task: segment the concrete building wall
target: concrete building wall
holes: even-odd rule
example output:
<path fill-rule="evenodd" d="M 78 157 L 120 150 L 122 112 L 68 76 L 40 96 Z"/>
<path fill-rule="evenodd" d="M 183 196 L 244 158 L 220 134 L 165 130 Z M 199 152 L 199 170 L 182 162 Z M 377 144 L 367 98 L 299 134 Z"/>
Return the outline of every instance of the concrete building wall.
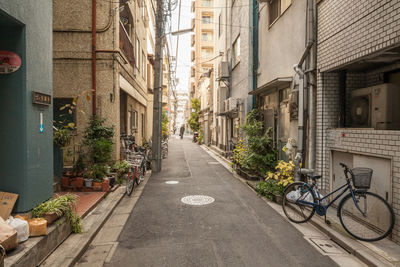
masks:
<path fill-rule="evenodd" d="M 106 124 L 115 126 L 113 153 L 113 159 L 120 159 L 120 126 L 121 122 L 120 97 L 121 82 L 120 75 L 131 85 L 132 89 L 128 92 L 130 104 L 134 103 L 133 110 L 140 110 L 147 105 L 148 94 L 147 75 L 148 53 L 147 45 L 149 16 L 147 6 L 134 2 L 127 3 L 124 7 L 124 13 L 118 12 L 118 2 L 109 2 L 97 1 L 97 12 L 96 55 L 96 89 L 97 115 L 106 118 Z M 66 97 L 72 98 L 78 96 L 76 121 L 77 125 L 77 133 L 76 142 L 80 143 L 81 134 L 86 126 L 88 119 L 92 114 L 92 100 L 85 97 L 92 94 L 91 43 L 91 1 L 55 1 L 54 3 L 54 77 L 55 97 L 59 98 Z M 122 30 L 120 19 L 125 14 L 129 14 L 131 26 L 127 33 L 132 47 L 133 63 L 129 62 L 128 56 L 120 48 L 120 34 Z M 139 144 L 147 134 L 139 130 L 134 134 Z M 144 99 L 145 103 L 135 102 L 135 96 Z M 141 117 L 140 112 L 138 116 L 140 129 Z M 143 111 L 145 118 L 149 115 L 147 111 Z"/>
<path fill-rule="evenodd" d="M 306 1 L 292 1 L 292 3 L 270 27 L 269 22 L 269 3 L 260 4 L 259 8 L 260 12 L 259 19 L 259 62 L 257 88 L 279 77 L 292 77 L 295 73 L 292 67 L 298 63 L 304 51 L 306 43 L 305 39 L 306 27 Z"/>
<path fill-rule="evenodd" d="M 0 131 L 0 190 L 19 194 L 14 212 L 25 212 L 51 197 L 53 193 L 53 131 L 52 127 L 53 113 L 53 105 L 47 106 L 32 104 L 32 91 L 52 95 L 52 25 L 51 21 L 52 11 L 52 1 L 48 0 L 30 1 L 14 1 L 0 0 L 0 33 L 3 37 L 0 41 L 0 50 L 8 50 L 18 54 L 22 60 L 22 65 L 20 69 L 13 73 L 0 76 L 0 111 L 3 131 Z M 39 132 L 40 113 L 43 113 L 44 133 Z"/>

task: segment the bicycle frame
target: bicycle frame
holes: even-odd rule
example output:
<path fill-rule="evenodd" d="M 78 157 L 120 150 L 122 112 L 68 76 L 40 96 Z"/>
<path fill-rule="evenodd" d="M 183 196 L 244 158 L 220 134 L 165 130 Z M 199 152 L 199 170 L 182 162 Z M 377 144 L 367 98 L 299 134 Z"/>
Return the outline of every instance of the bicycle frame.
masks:
<path fill-rule="evenodd" d="M 326 214 L 326 210 L 338 199 L 346 192 L 349 190 L 351 193 L 353 201 L 355 205 L 362 215 L 365 216 L 365 212 L 363 212 L 360 208 L 358 204 L 355 196 L 353 187 L 351 185 L 350 180 L 347 175 L 347 171 L 345 171 L 346 180 L 345 184 L 339 187 L 322 198 L 319 196 L 321 196 L 319 192 L 318 185 L 317 185 L 314 180 L 310 188 L 313 195 L 316 200 L 316 203 L 314 203 L 302 200 L 297 200 L 298 203 L 308 205 L 313 207 L 319 215 L 324 215 Z M 341 190 L 342 189 L 344 190 L 343 191 L 333 198 L 333 200 L 329 202 L 325 205 L 322 205 L 321 202 L 337 192 Z M 309 185 L 308 183 L 304 183 L 305 185 Z M 317 190 L 314 190 L 314 186 L 315 188 Z M 316 194 L 315 192 L 317 192 L 317 196 Z"/>

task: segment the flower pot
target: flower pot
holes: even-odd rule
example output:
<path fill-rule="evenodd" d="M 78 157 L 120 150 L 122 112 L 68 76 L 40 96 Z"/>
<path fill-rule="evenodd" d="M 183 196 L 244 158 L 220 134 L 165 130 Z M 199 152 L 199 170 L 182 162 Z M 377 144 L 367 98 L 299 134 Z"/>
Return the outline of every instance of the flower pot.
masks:
<path fill-rule="evenodd" d="M 63 176 L 61 180 L 62 187 L 68 187 L 69 185 L 70 180 L 69 177 Z"/>
<path fill-rule="evenodd" d="M 108 192 L 110 190 L 110 186 L 109 181 L 108 179 L 105 179 L 102 184 L 102 191 L 104 192 Z"/>
<path fill-rule="evenodd" d="M 84 179 L 85 188 L 86 187 L 87 187 L 91 188 L 93 185 L 93 180 L 91 179 Z"/>
<path fill-rule="evenodd" d="M 55 213 L 45 213 L 42 217 L 46 220 L 48 225 L 52 224 L 55 221 L 60 217 Z"/>
<path fill-rule="evenodd" d="M 93 190 L 97 191 L 101 191 L 102 189 L 102 182 L 93 182 Z"/>
<path fill-rule="evenodd" d="M 83 177 L 77 177 L 75 181 L 76 181 L 76 185 L 74 185 L 78 188 L 82 188 L 84 184 L 84 180 Z"/>

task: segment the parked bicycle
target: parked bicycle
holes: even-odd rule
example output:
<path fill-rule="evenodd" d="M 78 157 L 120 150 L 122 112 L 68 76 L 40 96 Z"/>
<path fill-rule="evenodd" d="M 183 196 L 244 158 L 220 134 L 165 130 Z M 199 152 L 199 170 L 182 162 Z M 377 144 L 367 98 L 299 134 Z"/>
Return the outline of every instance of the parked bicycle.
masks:
<path fill-rule="evenodd" d="M 380 196 L 372 192 L 368 192 L 371 182 L 373 170 L 368 168 L 356 168 L 350 169 L 343 163 L 339 163 L 344 169 L 346 183 L 325 196 L 320 194 L 316 180 L 322 177 L 319 175 L 307 175 L 312 180 L 312 184 L 305 182 L 295 182 L 287 186 L 284 191 L 282 203 L 283 211 L 290 221 L 297 223 L 304 223 L 311 219 L 315 212 L 321 216 L 325 216 L 325 221 L 329 224 L 330 222 L 326 220 L 327 209 L 346 192 L 351 191 L 341 199 L 337 208 L 337 215 L 343 227 L 351 236 L 364 241 L 375 241 L 380 240 L 386 237 L 392 232 L 395 221 L 395 216 L 393 210 L 387 202 Z M 344 189 L 329 202 L 327 198 L 342 189 Z"/>
<path fill-rule="evenodd" d="M 127 154 L 127 160 L 130 165 L 130 167 L 127 175 L 127 179 L 126 192 L 129 197 L 132 193 L 134 186 L 135 182 L 137 186 L 138 186 L 143 179 L 144 175 L 143 164 L 144 160 L 144 156 L 141 153 L 137 152 L 131 152 Z"/>

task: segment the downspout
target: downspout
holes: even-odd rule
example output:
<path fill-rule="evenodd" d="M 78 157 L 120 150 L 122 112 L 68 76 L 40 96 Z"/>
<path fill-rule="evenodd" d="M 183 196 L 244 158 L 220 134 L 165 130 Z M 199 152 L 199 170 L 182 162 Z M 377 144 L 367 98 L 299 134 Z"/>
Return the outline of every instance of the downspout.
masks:
<path fill-rule="evenodd" d="M 309 159 L 309 169 L 316 170 L 316 115 L 317 81 L 316 73 L 317 61 L 317 7 L 316 0 L 312 0 L 312 21 L 310 30 L 312 34 L 311 38 L 314 44 L 310 52 L 310 65 L 309 80 L 310 84 L 309 97 Z"/>
<path fill-rule="evenodd" d="M 307 12 L 306 37 L 307 43 L 306 48 L 298 64 L 294 65 L 294 69 L 298 75 L 300 80 L 299 85 L 299 94 L 298 117 L 298 143 L 297 152 L 296 156 L 294 160 L 295 168 L 295 179 L 296 181 L 300 180 L 300 173 L 311 173 L 315 171 L 312 169 L 303 169 L 300 167 L 304 166 L 303 161 L 304 147 L 304 86 L 305 80 L 304 74 L 310 70 L 303 70 L 302 66 L 305 60 L 309 55 L 313 45 L 315 44 L 315 40 L 313 38 L 309 38 L 309 33 L 312 28 L 312 7 L 311 2 L 315 0 L 307 0 Z"/>
<path fill-rule="evenodd" d="M 96 12 L 96 0 L 92 0 L 92 63 L 92 92 L 92 114 L 96 116 L 96 86 L 97 88 L 96 81 Z"/>
<path fill-rule="evenodd" d="M 258 35 L 259 11 L 258 13 L 259 7 L 258 2 L 257 0 L 253 0 L 253 52 L 253 68 L 252 70 L 253 86 L 252 90 L 254 91 L 257 89 L 257 85 L 258 61 Z M 252 95 L 252 109 L 256 107 L 257 105 L 256 99 L 256 95 Z"/>

